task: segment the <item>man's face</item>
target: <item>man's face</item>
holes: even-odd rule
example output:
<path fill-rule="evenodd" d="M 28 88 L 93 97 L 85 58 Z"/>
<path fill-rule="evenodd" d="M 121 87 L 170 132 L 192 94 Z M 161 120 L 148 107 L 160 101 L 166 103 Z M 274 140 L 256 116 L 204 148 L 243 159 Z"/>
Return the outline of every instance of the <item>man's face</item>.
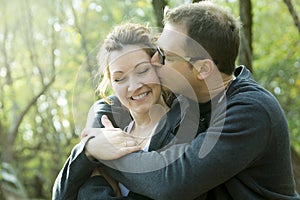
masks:
<path fill-rule="evenodd" d="M 158 40 L 158 45 L 162 52 L 165 56 L 165 61 L 163 65 L 159 64 L 160 61 L 159 56 L 159 52 L 156 52 L 152 58 L 151 62 L 159 66 L 157 72 L 163 86 L 169 88 L 172 92 L 182 94 L 194 99 L 195 98 L 190 96 L 194 93 L 193 89 L 196 89 L 198 80 L 197 79 L 195 73 L 193 73 L 193 68 L 190 63 L 186 61 L 183 57 L 187 56 L 184 49 L 185 44 L 187 36 L 186 35 L 186 28 L 183 26 L 171 24 L 167 23 L 164 28 L 161 35 Z"/>

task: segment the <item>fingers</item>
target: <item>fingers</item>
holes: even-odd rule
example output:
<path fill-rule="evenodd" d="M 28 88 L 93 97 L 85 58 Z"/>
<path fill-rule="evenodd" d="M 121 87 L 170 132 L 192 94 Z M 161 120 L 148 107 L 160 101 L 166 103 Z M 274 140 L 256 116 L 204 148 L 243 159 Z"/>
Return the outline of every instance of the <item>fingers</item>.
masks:
<path fill-rule="evenodd" d="M 96 136 L 94 135 L 98 134 L 102 133 L 102 129 L 98 128 L 84 128 L 82 131 L 80 136 L 81 138 L 82 139 L 88 136 Z"/>
<path fill-rule="evenodd" d="M 120 149 L 120 157 L 128 154 L 131 153 L 142 150 L 143 149 L 139 146 L 131 146 L 129 147 L 125 147 Z"/>
<path fill-rule="evenodd" d="M 142 149 L 142 148 L 136 139 L 119 128 L 85 128 L 82 133 L 82 137 L 86 137 L 85 138 L 93 136 L 93 139 L 89 140 L 86 144 L 85 153 L 90 160 L 94 158 L 102 160 L 111 160 L 119 158 L 130 153 L 138 151 Z"/>
<path fill-rule="evenodd" d="M 114 128 L 114 127 L 111 122 L 106 115 L 104 115 L 101 117 L 101 121 L 104 127 L 107 128 Z"/>
<path fill-rule="evenodd" d="M 125 147 L 129 147 L 136 146 L 138 145 L 136 141 L 134 140 L 125 140 Z"/>
<path fill-rule="evenodd" d="M 137 140 L 127 133 L 123 131 L 119 128 L 86 128 L 82 131 L 81 136 L 83 138 L 89 136 L 93 136 L 102 143 L 107 143 L 120 148 L 128 146 L 128 147 L 137 145 Z"/>
<path fill-rule="evenodd" d="M 97 136 L 95 135 L 106 134 L 110 133 L 119 134 L 121 130 L 122 133 L 122 130 L 118 128 L 109 128 L 105 129 L 101 128 L 84 128 L 82 131 L 80 136 L 81 138 L 82 139 L 90 135 Z"/>

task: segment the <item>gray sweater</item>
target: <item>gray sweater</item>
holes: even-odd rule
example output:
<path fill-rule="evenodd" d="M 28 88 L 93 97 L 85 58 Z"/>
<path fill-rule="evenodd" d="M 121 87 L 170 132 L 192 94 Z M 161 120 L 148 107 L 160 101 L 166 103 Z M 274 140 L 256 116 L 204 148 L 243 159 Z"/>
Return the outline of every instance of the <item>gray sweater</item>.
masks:
<path fill-rule="evenodd" d="M 262 199 L 300 199 L 295 190 L 294 180 L 292 172 L 290 152 L 289 134 L 286 120 L 282 109 L 274 96 L 256 83 L 252 78 L 248 70 L 243 67 L 238 67 L 235 74 L 236 79 L 232 82 L 225 95 L 221 94 L 206 104 L 197 104 L 183 97 L 177 98 L 172 105 L 169 113 L 161 121 L 156 134 L 150 144 L 149 152 L 139 152 L 128 155 L 114 161 L 106 162 L 92 162 L 87 159 L 83 152 L 85 141 L 75 146 L 57 178 L 53 188 L 53 199 L 76 199 L 80 187 L 91 180 L 89 176 L 94 167 L 100 165 L 114 178 L 122 183 L 133 192 L 126 199 L 143 199 L 144 197 L 135 194 L 142 194 L 148 198 L 165 200 L 170 199 Z M 122 128 L 130 119 L 128 113 L 120 107 L 112 109 L 101 104 L 95 126 L 102 126 L 98 122 L 101 114 L 114 113 L 114 124 Z M 114 197 L 105 197 L 107 190 L 94 190 L 99 192 L 97 199 L 109 199 Z M 93 195 L 87 187 L 83 187 L 90 193 L 82 192 L 87 199 L 93 199 Z M 103 181 L 97 180 L 100 185 L 110 187 Z M 97 187 L 96 181 L 91 181 L 92 185 Z"/>

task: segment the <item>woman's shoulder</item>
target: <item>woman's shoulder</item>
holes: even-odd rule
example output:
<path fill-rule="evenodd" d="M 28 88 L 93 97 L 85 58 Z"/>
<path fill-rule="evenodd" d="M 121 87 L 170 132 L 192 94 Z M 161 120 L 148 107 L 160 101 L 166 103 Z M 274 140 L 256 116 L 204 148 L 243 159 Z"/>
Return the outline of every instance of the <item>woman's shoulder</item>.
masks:
<path fill-rule="evenodd" d="M 119 127 L 123 129 L 126 125 L 127 126 L 132 119 L 128 110 L 123 106 L 122 105 L 117 97 L 118 96 L 113 95 L 108 97 L 110 103 L 106 101 L 103 99 L 101 99 L 95 102 L 92 107 L 94 115 L 97 120 L 96 120 L 102 127 L 101 120 L 101 116 L 105 114 L 106 115 L 107 115 L 112 122 L 115 127 Z"/>

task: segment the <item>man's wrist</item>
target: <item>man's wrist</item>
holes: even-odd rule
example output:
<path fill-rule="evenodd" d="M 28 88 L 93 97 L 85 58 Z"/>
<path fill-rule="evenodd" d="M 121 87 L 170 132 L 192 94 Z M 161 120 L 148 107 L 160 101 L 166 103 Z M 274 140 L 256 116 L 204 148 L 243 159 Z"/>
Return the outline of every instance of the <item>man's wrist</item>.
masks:
<path fill-rule="evenodd" d="M 91 139 L 92 139 L 96 136 L 91 136 L 87 138 L 86 139 L 84 147 L 84 153 L 87 158 L 91 161 L 95 161 L 96 160 L 90 152 L 89 152 L 87 147 Z"/>
<path fill-rule="evenodd" d="M 95 159 L 87 150 L 85 147 L 84 152 L 85 156 L 91 161 L 94 161 Z"/>

